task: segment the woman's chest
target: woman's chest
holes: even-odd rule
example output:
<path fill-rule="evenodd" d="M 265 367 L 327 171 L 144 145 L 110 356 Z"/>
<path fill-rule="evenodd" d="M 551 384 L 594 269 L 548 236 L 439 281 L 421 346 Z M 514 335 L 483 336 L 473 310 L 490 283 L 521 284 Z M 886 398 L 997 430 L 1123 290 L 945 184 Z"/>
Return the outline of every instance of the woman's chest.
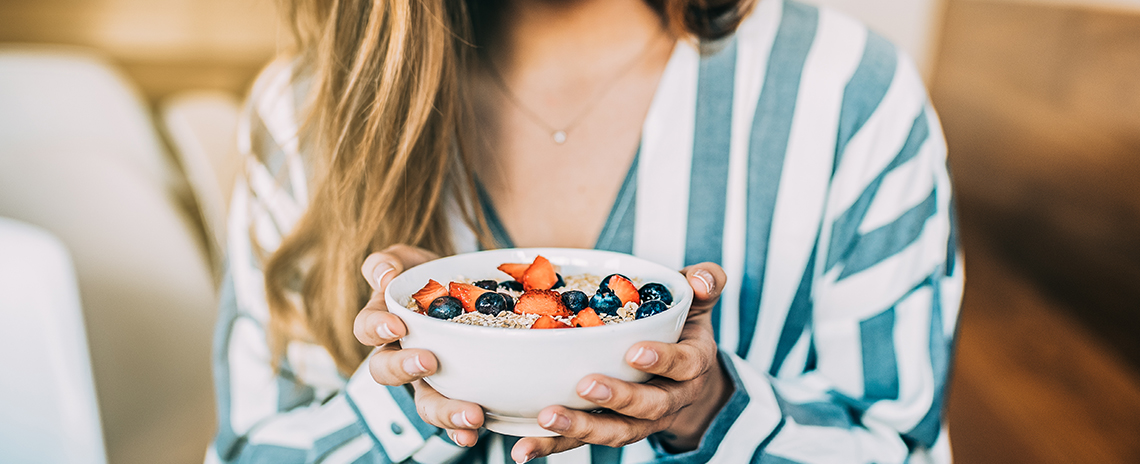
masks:
<path fill-rule="evenodd" d="M 495 118 L 497 128 L 483 138 L 482 153 L 474 164 L 474 169 L 500 222 L 516 246 L 557 246 L 587 248 L 594 247 L 638 150 L 645 116 L 653 93 L 643 91 L 634 95 L 626 95 L 599 104 L 579 123 L 558 135 L 523 112 L 513 111 L 507 104 Z"/>

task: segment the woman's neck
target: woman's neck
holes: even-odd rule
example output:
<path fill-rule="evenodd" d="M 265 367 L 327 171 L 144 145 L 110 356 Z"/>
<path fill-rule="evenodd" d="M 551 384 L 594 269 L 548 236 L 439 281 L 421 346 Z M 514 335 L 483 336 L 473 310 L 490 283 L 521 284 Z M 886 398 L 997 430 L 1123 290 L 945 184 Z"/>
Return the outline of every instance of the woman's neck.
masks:
<path fill-rule="evenodd" d="M 494 18 L 481 18 L 479 42 L 485 46 L 477 67 L 468 77 L 477 120 L 473 138 L 476 142 L 474 169 L 492 199 L 500 219 L 517 246 L 548 246 L 591 247 L 596 241 L 640 142 L 640 131 L 675 42 L 666 32 L 660 16 L 642 0 L 502 0 Z"/>
<path fill-rule="evenodd" d="M 667 36 L 660 16 L 643 0 L 504 0 L 502 9 L 496 22 L 498 26 L 489 39 L 488 57 L 506 79 L 522 85 L 537 81 L 555 85 L 595 80 L 606 75 L 635 59 L 655 41 L 673 40 Z"/>

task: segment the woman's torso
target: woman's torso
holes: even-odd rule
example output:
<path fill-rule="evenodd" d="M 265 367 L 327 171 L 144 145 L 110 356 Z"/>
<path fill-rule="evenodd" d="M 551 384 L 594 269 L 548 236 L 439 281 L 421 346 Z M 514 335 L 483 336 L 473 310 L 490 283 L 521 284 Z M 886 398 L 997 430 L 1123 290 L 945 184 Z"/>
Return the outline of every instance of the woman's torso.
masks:
<path fill-rule="evenodd" d="M 704 56 L 691 43 L 677 42 L 650 100 L 643 102 L 645 116 L 636 135 L 618 138 L 611 149 L 617 154 L 624 145 L 627 157 L 614 156 L 595 187 L 590 175 L 600 169 L 598 163 L 578 165 L 571 158 L 519 167 L 526 150 L 520 148 L 509 161 L 522 171 L 474 168 L 488 188 L 481 199 L 496 238 L 504 246 L 537 245 L 534 238 L 543 235 L 519 224 L 532 220 L 573 226 L 576 221 L 537 219 L 527 211 L 565 211 L 566 200 L 583 188 L 590 189 L 589 210 L 603 213 L 585 222 L 590 233 L 554 235 L 561 244 L 594 247 L 630 253 L 676 268 L 702 261 L 718 262 L 730 276 L 714 318 L 719 345 L 775 376 L 801 374 L 812 360 L 806 333 L 786 338 L 788 314 L 804 282 L 816 278 L 822 271 L 814 268 L 824 222 L 837 214 L 829 201 L 840 191 L 853 189 L 836 176 L 843 141 L 845 93 L 872 40 L 863 26 L 837 14 L 793 3 L 763 1 L 733 37 L 709 46 Z M 286 356 L 302 382 L 332 388 L 344 382 L 319 346 L 299 346 Z M 301 167 L 288 152 L 255 167 L 289 186 L 288 198 L 306 190 L 303 175 L 287 173 Z M 253 205 L 243 212 L 257 235 L 259 215 L 295 215 L 306 206 L 302 198 L 287 206 Z M 264 130 L 285 134 L 296 128 L 292 115 L 270 102 L 256 106 L 258 111 L 271 111 Z M 630 462 L 651 458 L 653 453 L 643 441 L 608 457 Z M 492 437 L 481 448 L 490 456 L 509 456 L 510 438 Z M 455 226 L 457 251 L 472 251 L 478 248 L 472 232 Z M 538 174 L 548 168 L 573 178 L 554 181 Z M 278 80 L 277 91 L 295 101 L 294 88 Z M 255 277 L 239 278 L 235 270 L 235 285 L 257 285 Z M 512 181 L 494 182 L 495 174 L 507 175 Z M 893 85 L 894 77 L 886 74 L 881 85 Z M 257 190 L 257 174 L 252 174 L 250 188 Z M 578 451 L 586 463 L 591 450 Z M 261 198 L 283 198 L 266 191 Z M 260 294 L 256 286 L 245 292 Z"/>

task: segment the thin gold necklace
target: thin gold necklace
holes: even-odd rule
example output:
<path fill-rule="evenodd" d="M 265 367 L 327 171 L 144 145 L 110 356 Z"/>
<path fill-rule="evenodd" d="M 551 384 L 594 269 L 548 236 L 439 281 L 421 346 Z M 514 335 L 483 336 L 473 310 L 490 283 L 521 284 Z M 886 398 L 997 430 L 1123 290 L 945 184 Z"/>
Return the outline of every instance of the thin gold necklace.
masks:
<path fill-rule="evenodd" d="M 645 58 L 653 47 L 659 36 L 655 35 L 647 43 L 640 53 L 627 63 L 594 94 L 583 109 L 563 127 L 559 128 L 550 124 L 521 101 L 507 85 L 489 56 L 485 58 L 489 72 L 494 82 L 511 103 L 533 122 L 549 132 L 554 143 L 558 145 L 564 144 L 567 140 L 569 133 L 588 115 L 615 84 Z"/>

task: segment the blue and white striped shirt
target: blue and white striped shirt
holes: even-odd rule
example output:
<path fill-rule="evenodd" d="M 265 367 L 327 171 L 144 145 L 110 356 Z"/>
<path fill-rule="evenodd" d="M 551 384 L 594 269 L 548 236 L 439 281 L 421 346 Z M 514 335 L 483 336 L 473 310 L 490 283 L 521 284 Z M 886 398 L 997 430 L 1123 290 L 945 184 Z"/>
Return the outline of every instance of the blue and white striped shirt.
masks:
<path fill-rule="evenodd" d="M 723 363 L 736 389 L 695 451 L 669 455 L 651 438 L 618 450 L 593 445 L 543 459 L 550 463 L 622 462 L 827 463 L 950 462 L 949 442 L 941 414 L 963 282 L 943 136 L 919 76 L 910 60 L 884 39 L 841 14 L 789 1 L 763 0 L 733 36 L 700 52 L 689 43 L 679 41 L 662 77 L 643 128 L 642 143 L 596 247 L 627 252 L 677 268 L 706 260 L 721 263 L 730 278 L 713 318 Z M 287 64 L 277 63 L 265 71 L 255 87 L 243 131 L 248 173 L 236 192 L 230 217 L 229 271 L 214 348 L 220 427 L 207 462 L 508 462 L 512 438 L 487 433 L 475 449 L 458 448 L 440 431 L 420 420 L 407 390 L 376 385 L 364 366 L 348 380 L 340 376 L 324 348 L 301 342 L 290 343 L 281 372 L 271 370 L 264 329 L 268 314 L 257 256 L 272 250 L 304 210 L 308 201 L 304 157 L 297 147 L 294 102 L 302 101 Z M 474 234 L 456 225 L 454 237 L 460 251 L 475 250 Z M 500 242 L 511 243 L 489 203 L 483 202 Z M 253 250 L 250 235 L 266 250 Z"/>

